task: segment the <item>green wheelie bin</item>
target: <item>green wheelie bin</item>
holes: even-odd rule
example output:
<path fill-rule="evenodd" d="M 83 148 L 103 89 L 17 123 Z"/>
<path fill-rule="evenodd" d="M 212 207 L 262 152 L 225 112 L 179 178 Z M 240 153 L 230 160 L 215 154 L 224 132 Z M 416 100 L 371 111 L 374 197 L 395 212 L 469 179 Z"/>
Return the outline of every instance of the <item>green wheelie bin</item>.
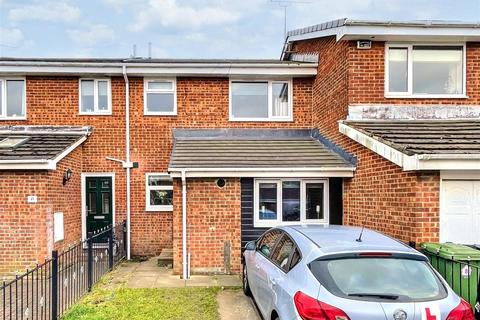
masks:
<path fill-rule="evenodd" d="M 428 257 L 432 265 L 443 277 L 457 294 L 461 296 L 473 306 L 475 306 L 477 299 L 477 289 L 480 272 L 480 251 L 464 245 L 449 243 L 424 243 L 421 245 L 424 254 Z"/>

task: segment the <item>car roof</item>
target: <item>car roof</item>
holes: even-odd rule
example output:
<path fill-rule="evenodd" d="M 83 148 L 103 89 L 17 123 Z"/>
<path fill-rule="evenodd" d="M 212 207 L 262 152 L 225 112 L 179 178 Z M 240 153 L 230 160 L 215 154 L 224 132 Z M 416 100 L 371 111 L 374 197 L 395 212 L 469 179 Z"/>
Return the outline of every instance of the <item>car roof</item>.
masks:
<path fill-rule="evenodd" d="M 282 227 L 285 231 L 291 233 L 295 232 L 300 234 L 315 244 L 323 254 L 330 254 L 346 252 L 354 252 L 377 251 L 394 252 L 410 254 L 420 254 L 419 252 L 395 239 L 369 229 L 365 228 L 362 235 L 362 242 L 356 241 L 362 231 L 361 227 L 342 226 L 330 225 L 294 225 Z"/>

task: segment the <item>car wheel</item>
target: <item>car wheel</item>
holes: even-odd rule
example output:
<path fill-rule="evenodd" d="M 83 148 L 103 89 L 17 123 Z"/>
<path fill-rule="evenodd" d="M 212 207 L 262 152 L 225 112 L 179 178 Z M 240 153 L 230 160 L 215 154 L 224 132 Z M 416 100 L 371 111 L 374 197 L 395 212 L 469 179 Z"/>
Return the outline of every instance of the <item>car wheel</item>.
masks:
<path fill-rule="evenodd" d="M 252 295 L 251 292 L 248 281 L 247 273 L 247 269 L 245 264 L 243 264 L 242 281 L 242 283 L 243 291 L 245 295 L 250 296 Z"/>

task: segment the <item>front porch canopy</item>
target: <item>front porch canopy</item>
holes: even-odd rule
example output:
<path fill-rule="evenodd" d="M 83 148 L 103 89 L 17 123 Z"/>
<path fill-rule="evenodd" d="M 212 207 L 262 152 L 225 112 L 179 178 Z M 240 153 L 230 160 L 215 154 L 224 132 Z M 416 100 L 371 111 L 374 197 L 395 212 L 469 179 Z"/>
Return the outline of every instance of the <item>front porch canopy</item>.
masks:
<path fill-rule="evenodd" d="M 331 149 L 314 137 L 312 130 L 304 129 L 174 129 L 174 145 L 168 170 L 172 177 L 181 177 L 183 171 L 186 177 L 332 177 L 352 177 L 356 166 L 348 161 L 345 157 Z"/>
<path fill-rule="evenodd" d="M 65 126 L 0 126 L 0 170 L 55 170 L 58 162 L 64 158 L 83 143 L 92 132 L 91 127 Z"/>
<path fill-rule="evenodd" d="M 371 120 L 355 121 L 348 120 L 339 122 L 339 131 L 364 146 L 401 167 L 406 171 L 419 170 L 478 170 L 480 166 L 480 121 L 476 120 Z"/>

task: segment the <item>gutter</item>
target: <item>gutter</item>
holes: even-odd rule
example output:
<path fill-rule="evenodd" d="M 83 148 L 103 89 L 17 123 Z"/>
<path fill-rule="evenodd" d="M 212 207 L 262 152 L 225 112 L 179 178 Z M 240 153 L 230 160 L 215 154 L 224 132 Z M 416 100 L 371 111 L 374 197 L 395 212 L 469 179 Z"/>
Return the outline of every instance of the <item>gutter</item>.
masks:
<path fill-rule="evenodd" d="M 426 161 L 429 160 L 480 160 L 480 154 L 419 154 L 418 156 L 417 154 L 417 159 Z"/>
<path fill-rule="evenodd" d="M 49 62 L 32 62 L 2 61 L 0 58 L 0 75 L 26 75 L 73 74 L 89 75 L 87 74 L 120 75 L 119 68 L 128 67 L 130 75 L 137 76 L 160 75 L 167 76 L 185 75 L 200 76 L 259 76 L 310 77 L 316 75 L 318 64 L 312 63 L 302 63 L 294 62 L 290 63 L 242 64 L 233 64 L 229 63 L 217 64 L 160 64 L 152 63 L 148 64 L 142 63 L 129 64 L 107 63 L 83 63 L 73 62 L 69 63 Z"/>

